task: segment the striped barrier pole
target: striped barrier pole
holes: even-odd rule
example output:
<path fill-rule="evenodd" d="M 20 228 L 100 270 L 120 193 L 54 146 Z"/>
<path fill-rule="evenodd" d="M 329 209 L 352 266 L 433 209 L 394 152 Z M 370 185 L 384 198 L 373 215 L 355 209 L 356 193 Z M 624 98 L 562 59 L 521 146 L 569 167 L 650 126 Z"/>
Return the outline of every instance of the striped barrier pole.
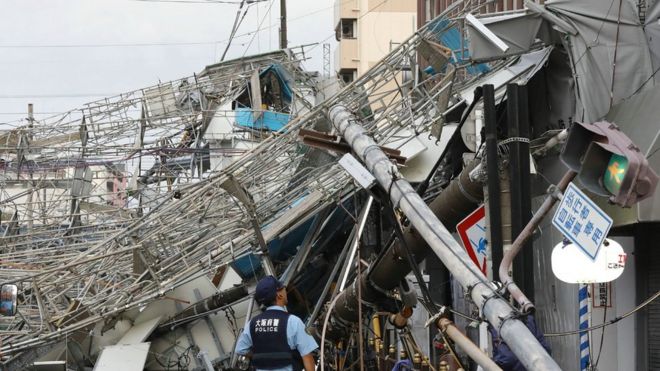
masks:
<path fill-rule="evenodd" d="M 588 305 L 589 302 L 588 297 L 588 284 L 580 284 L 578 293 L 579 301 L 579 328 L 580 330 L 589 328 Z M 580 371 L 587 371 L 589 368 L 589 361 L 590 357 L 589 350 L 589 334 L 586 332 L 580 332 Z"/>

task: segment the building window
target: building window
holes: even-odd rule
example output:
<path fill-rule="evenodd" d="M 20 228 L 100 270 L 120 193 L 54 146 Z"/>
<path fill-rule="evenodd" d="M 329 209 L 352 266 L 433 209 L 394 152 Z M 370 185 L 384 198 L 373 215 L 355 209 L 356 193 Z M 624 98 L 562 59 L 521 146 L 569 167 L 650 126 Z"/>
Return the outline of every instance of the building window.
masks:
<path fill-rule="evenodd" d="M 436 0 L 424 0 L 425 5 L 424 12 L 425 18 L 424 18 L 426 23 L 427 22 L 431 20 L 436 16 L 435 11 L 435 4 Z"/>
<path fill-rule="evenodd" d="M 342 19 L 336 29 L 336 37 L 337 41 L 344 39 L 351 39 L 357 37 L 357 19 Z"/>
<path fill-rule="evenodd" d="M 355 69 L 341 69 L 338 74 L 340 79 L 346 84 L 349 84 L 355 80 L 357 74 L 357 70 Z"/>

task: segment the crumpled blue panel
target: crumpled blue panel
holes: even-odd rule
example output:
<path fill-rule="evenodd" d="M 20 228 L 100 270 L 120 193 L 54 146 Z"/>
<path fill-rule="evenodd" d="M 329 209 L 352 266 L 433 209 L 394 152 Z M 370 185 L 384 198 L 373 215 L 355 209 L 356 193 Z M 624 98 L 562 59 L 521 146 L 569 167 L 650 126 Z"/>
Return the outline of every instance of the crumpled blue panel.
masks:
<path fill-rule="evenodd" d="M 281 65 L 277 64 L 273 64 L 264 70 L 260 73 L 260 77 L 264 76 L 270 71 L 274 72 L 278 79 L 280 83 L 280 87 L 283 94 L 285 98 L 288 102 L 291 102 L 293 95 L 292 89 L 287 81 L 291 79 L 286 71 Z"/>
<path fill-rule="evenodd" d="M 471 61 L 470 60 L 470 55 L 467 47 L 469 40 L 464 40 L 465 51 L 463 53 L 464 58 L 460 58 L 461 40 L 461 35 L 458 28 L 455 24 L 451 25 L 449 20 L 445 19 L 436 19 L 429 25 L 429 29 L 436 37 L 436 41 L 453 51 L 450 62 L 454 64 L 459 64 Z M 482 63 L 466 67 L 467 72 L 471 75 L 478 75 L 489 71 L 490 69 L 487 65 Z"/>

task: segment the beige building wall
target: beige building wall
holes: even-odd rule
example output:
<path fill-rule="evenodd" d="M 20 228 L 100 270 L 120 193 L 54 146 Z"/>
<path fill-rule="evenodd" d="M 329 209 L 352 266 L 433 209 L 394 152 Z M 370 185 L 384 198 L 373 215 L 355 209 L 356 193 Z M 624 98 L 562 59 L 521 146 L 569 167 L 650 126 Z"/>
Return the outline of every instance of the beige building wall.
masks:
<path fill-rule="evenodd" d="M 366 71 L 394 48 L 413 34 L 417 28 L 416 0 L 335 0 L 335 28 L 340 37 L 338 46 L 335 51 L 335 71 L 340 72 L 350 70 L 356 70 L 355 78 Z M 353 38 L 342 36 L 342 20 L 353 20 Z"/>

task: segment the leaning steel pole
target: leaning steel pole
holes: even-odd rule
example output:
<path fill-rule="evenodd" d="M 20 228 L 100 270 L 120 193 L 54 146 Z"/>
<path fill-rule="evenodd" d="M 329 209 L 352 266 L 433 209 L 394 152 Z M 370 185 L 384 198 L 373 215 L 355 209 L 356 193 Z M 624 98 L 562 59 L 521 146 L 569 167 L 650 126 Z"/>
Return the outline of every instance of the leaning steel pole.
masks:
<path fill-rule="evenodd" d="M 495 292 L 485 276 L 473 265 L 468 256 L 409 183 L 402 178 L 397 168 L 380 149 L 377 144 L 358 123 L 359 119 L 341 104 L 330 108 L 329 116 L 334 126 L 349 144 L 384 189 L 388 190 L 392 203 L 400 208 L 434 252 L 468 292 L 475 303 L 492 326 L 499 330 L 500 335 L 525 367 L 532 370 L 560 370 L 560 368 L 522 322 L 516 319 L 517 314 L 510 305 Z"/>

